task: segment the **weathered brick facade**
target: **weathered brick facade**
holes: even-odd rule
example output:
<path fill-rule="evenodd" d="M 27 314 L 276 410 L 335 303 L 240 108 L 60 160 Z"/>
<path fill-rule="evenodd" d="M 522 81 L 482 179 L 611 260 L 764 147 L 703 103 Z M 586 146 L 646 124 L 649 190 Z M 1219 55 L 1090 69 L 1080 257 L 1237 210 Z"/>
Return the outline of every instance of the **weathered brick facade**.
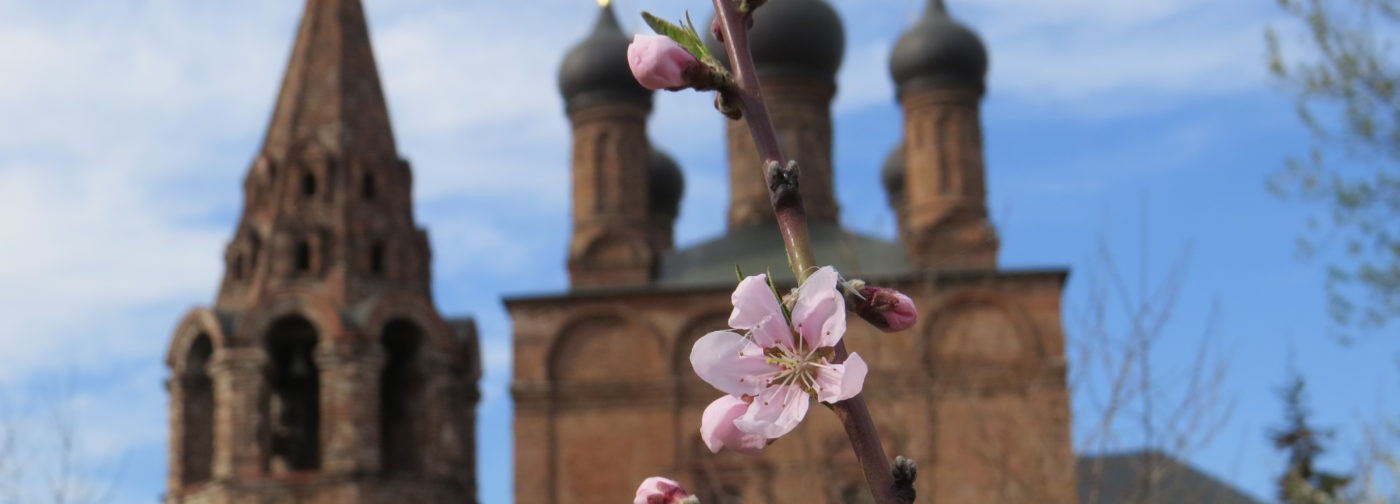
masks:
<path fill-rule="evenodd" d="M 901 227 L 899 244 L 862 236 L 840 228 L 832 183 L 830 104 L 842 48 L 839 18 L 820 0 L 770 0 L 760 11 L 753 34 L 754 52 L 783 147 L 801 163 L 817 261 L 911 294 L 921 311 L 918 326 L 898 334 L 880 334 L 861 322 L 851 323 L 846 341 L 872 365 L 865 392 L 888 453 L 911 456 L 920 462 L 920 502 L 989 503 L 1072 503 L 1075 497 L 1060 299 L 1067 273 L 1062 270 L 1008 271 L 996 269 L 997 238 L 987 218 L 979 109 L 987 58 L 976 36 L 950 19 L 938 0 L 930 1 L 928 13 L 900 40 L 892 65 L 905 113 L 903 148 L 891 158 L 886 179 Z M 728 125 L 731 189 L 728 230 L 721 237 L 688 247 L 617 256 L 651 262 L 622 271 L 577 261 L 577 240 L 570 250 L 571 289 L 567 293 L 509 299 L 506 303 L 514 324 L 514 364 L 516 500 L 523 503 L 577 504 L 627 502 L 644 477 L 660 474 L 681 479 L 707 503 L 863 503 L 862 480 L 839 423 L 823 408 L 813 408 L 801 427 L 753 458 L 731 453 L 710 454 L 697 435 L 702 410 L 721 394 L 694 376 L 687 358 L 693 342 L 707 332 L 726 328 L 736 263 L 747 272 L 771 271 L 785 277 L 786 264 L 746 128 L 733 121 Z M 638 193 L 658 197 L 645 187 L 610 192 L 600 189 L 596 173 L 640 172 L 628 156 L 594 156 L 596 138 L 644 132 L 645 111 L 629 93 L 604 94 L 614 75 L 576 75 L 576 59 L 624 62 L 624 49 L 595 42 L 599 30 L 616 30 L 616 24 L 603 23 L 568 55 L 561 73 L 561 87 L 574 125 L 575 239 L 592 226 L 579 207 L 624 208 Z M 589 107 L 637 111 L 622 121 L 592 122 L 580 129 L 577 82 L 591 82 Z"/>
<path fill-rule="evenodd" d="M 359 0 L 308 0 L 269 131 L 245 181 L 245 208 L 226 253 L 225 276 L 214 306 L 193 308 L 177 327 L 169 349 L 170 449 L 166 503 L 320 502 L 327 503 L 475 502 L 475 410 L 480 369 L 475 329 L 470 320 L 447 321 L 436 311 L 430 293 L 428 235 L 415 224 L 411 204 L 411 170 L 397 152 Z"/>

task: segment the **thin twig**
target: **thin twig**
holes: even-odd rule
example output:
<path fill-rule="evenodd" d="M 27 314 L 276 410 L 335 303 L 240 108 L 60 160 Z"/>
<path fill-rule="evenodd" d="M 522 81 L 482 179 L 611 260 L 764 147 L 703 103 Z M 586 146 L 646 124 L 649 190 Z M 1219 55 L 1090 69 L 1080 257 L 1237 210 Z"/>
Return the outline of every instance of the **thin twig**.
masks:
<path fill-rule="evenodd" d="M 798 172 L 781 151 L 776 132 L 768 112 L 749 48 L 747 20 L 733 0 L 713 0 L 719 24 L 734 75 L 732 86 L 722 91 L 731 106 L 737 105 L 742 111 L 754 141 L 766 184 L 770 192 L 770 198 L 785 246 L 790 266 L 799 284 L 815 269 L 806 222 L 806 214 L 797 185 Z M 876 502 L 887 504 L 907 503 L 895 495 L 890 465 L 862 394 L 834 405 L 833 409 L 842 423 Z M 848 354 L 843 342 L 838 342 L 835 349 L 837 361 L 844 361 Z"/>

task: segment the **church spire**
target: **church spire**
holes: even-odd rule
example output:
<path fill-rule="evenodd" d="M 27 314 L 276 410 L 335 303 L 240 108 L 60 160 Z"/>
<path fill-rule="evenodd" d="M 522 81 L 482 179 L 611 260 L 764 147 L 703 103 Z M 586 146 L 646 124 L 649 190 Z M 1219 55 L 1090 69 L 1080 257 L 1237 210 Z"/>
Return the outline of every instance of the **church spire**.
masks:
<path fill-rule="evenodd" d="M 244 211 L 238 230 L 228 248 L 226 273 L 217 304 L 223 308 L 239 308 L 291 289 L 320 288 L 338 303 L 353 304 L 388 290 L 428 295 L 428 246 L 426 234 L 414 223 L 411 200 L 412 176 L 408 164 L 399 158 L 360 0 L 308 0 L 263 148 L 246 177 Z"/>
<path fill-rule="evenodd" d="M 358 154 L 397 156 L 386 104 L 371 47 L 365 15 L 360 0 L 308 0 L 271 123 L 264 144 L 264 152 L 275 162 L 283 162 L 297 151 L 313 144 L 333 156 Z"/>

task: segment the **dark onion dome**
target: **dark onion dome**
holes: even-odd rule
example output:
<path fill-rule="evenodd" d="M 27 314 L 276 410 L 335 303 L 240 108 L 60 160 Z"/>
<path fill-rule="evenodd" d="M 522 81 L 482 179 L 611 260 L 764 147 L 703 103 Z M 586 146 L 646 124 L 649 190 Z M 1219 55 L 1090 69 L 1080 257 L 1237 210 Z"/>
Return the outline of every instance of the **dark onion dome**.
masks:
<path fill-rule="evenodd" d="M 632 40 L 620 28 L 612 7 L 601 8 L 592 32 L 569 51 L 560 66 L 558 82 L 560 91 L 569 109 L 601 102 L 626 101 L 650 107 L 652 93 L 637 83 L 630 70 L 627 59 L 627 48 Z"/>
<path fill-rule="evenodd" d="M 820 78 L 833 82 L 842 62 L 845 47 L 844 30 L 840 17 L 828 3 L 822 0 L 768 0 L 754 14 L 754 26 L 750 32 L 751 52 L 760 77 L 799 77 Z M 705 23 L 706 44 L 717 58 L 728 65 L 727 54 L 708 28 L 712 21 Z"/>
<path fill-rule="evenodd" d="M 881 171 L 881 179 L 888 198 L 892 207 L 898 207 L 902 204 L 906 173 L 905 166 L 905 148 L 903 142 L 899 142 L 890 152 L 884 162 Z"/>
<path fill-rule="evenodd" d="M 933 86 L 969 86 L 981 91 L 984 87 L 985 76 L 988 68 L 988 56 L 986 48 L 978 35 L 949 16 L 942 0 L 929 0 L 925 13 L 915 24 L 900 37 L 893 50 L 890 60 L 891 76 L 900 90 Z"/>
<path fill-rule="evenodd" d="M 649 205 L 649 212 L 653 215 L 665 215 L 673 218 L 678 214 L 680 202 L 684 191 L 684 177 L 678 164 L 673 158 L 664 152 L 653 147 L 650 151 L 648 163 Z"/>

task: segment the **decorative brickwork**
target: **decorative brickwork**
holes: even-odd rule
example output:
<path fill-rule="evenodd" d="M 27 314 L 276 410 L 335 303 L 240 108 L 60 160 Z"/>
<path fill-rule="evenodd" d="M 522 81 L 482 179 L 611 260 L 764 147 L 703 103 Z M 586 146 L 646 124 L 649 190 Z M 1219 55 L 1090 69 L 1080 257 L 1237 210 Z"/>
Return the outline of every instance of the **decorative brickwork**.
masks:
<path fill-rule="evenodd" d="M 979 105 L 981 90 L 953 87 L 927 87 L 902 91 L 900 102 L 904 110 L 905 161 L 903 233 L 911 263 L 926 268 L 995 268 L 998 239 L 988 216 Z"/>
<path fill-rule="evenodd" d="M 193 309 L 177 327 L 169 351 L 171 416 L 170 470 L 165 501 L 171 503 L 311 502 L 336 503 L 417 502 L 475 502 L 474 415 L 480 371 L 475 331 L 469 320 L 449 323 L 438 314 L 430 296 L 429 247 L 426 233 L 415 225 L 411 202 L 411 171 L 397 152 L 359 0 L 308 0 L 281 92 L 264 144 L 245 180 L 245 209 L 227 250 L 225 276 L 214 307 Z"/>

